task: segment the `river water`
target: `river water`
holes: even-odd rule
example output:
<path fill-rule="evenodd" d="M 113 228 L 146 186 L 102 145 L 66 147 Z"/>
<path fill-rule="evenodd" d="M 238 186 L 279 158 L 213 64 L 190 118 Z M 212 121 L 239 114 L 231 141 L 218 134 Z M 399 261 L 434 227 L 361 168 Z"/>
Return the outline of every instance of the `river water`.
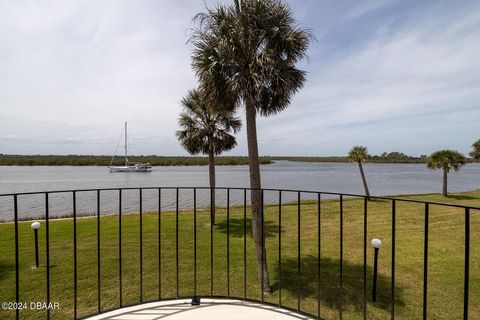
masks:
<path fill-rule="evenodd" d="M 208 187 L 208 166 L 199 166 L 154 167 L 151 173 L 110 173 L 106 167 L 46 166 L 0 166 L 0 194 L 43 191 L 83 189 L 141 187 Z M 363 188 L 357 164 L 347 163 L 314 163 L 278 161 L 273 164 L 261 166 L 263 188 L 306 190 L 363 194 Z M 424 164 L 376 164 L 366 163 L 364 167 L 371 194 L 379 196 L 386 195 L 412 194 L 440 192 L 442 185 L 442 173 L 438 170 L 434 171 L 427 169 Z M 480 164 L 467 164 L 458 172 L 449 174 L 449 191 L 456 192 L 480 189 Z M 248 166 L 217 166 L 217 187 L 249 187 Z M 41 217 L 45 216 L 45 195 L 30 195 L 18 197 L 19 218 Z M 49 194 L 49 215 L 53 217 L 70 215 L 72 211 L 72 194 Z M 96 213 L 96 192 L 83 192 L 77 194 L 77 211 L 80 216 Z M 111 214 L 118 212 L 118 191 L 101 191 L 101 214 Z M 127 212 L 139 211 L 139 190 L 125 190 L 122 194 L 122 211 Z M 158 190 L 144 190 L 142 203 L 144 211 L 158 210 Z M 13 197 L 0 197 L 0 221 L 13 220 Z M 162 190 L 162 210 L 170 210 L 175 208 L 175 190 Z M 180 190 L 179 208 L 191 208 L 193 204 L 193 190 Z M 209 205 L 209 190 L 198 190 L 197 205 L 202 208 Z M 243 191 L 231 190 L 230 204 L 235 205 L 243 204 Z M 265 203 L 276 203 L 279 194 L 265 192 Z M 218 205 L 225 205 L 226 201 L 225 191 L 218 191 L 216 198 Z M 286 202 L 296 200 L 296 193 L 284 193 L 281 200 Z M 302 200 L 313 197 L 302 193 Z"/>

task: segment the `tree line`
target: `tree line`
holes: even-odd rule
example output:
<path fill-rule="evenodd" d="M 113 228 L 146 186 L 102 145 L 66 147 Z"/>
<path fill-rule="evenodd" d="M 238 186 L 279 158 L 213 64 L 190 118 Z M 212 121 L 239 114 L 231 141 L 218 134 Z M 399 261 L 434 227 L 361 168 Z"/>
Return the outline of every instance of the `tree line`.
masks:
<path fill-rule="evenodd" d="M 405 154 L 401 152 L 385 152 L 380 155 L 373 155 L 369 154 L 368 162 L 373 163 L 426 163 L 428 160 L 428 155 L 412 156 Z M 337 162 L 341 163 L 350 161 L 348 155 L 346 156 L 266 156 L 274 160 L 282 160 L 302 162 Z M 477 162 L 480 161 L 473 158 L 466 158 L 466 163 L 473 162 Z"/>
<path fill-rule="evenodd" d="M 61 165 L 72 166 L 110 166 L 111 156 L 83 155 L 10 155 L 0 154 L 0 165 L 9 166 L 57 166 Z M 206 165 L 210 162 L 207 157 L 198 157 L 160 156 L 149 155 L 145 156 L 129 156 L 130 161 L 141 163 L 149 162 L 152 166 L 201 166 Z M 249 160 L 248 157 L 236 156 L 226 156 L 217 158 L 216 165 L 248 165 Z M 113 165 L 123 165 L 124 161 L 124 157 L 118 157 L 113 160 Z M 261 164 L 269 164 L 273 162 L 271 159 L 263 157 L 259 160 Z"/>
<path fill-rule="evenodd" d="M 385 152 L 380 155 L 369 155 L 369 162 L 380 163 L 425 163 L 428 157 L 427 155 L 415 156 L 410 156 L 405 154 L 401 152 Z M 273 156 L 270 158 L 277 160 L 284 160 L 306 162 L 349 162 L 350 160 L 348 156 L 329 156 L 325 157 L 309 156 Z"/>

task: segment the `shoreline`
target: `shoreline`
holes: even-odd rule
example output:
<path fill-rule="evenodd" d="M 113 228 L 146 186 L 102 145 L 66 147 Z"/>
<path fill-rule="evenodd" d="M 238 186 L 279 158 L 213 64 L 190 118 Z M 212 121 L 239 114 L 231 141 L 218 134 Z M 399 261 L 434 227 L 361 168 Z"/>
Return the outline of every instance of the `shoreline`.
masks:
<path fill-rule="evenodd" d="M 0 154 L 0 166 L 109 166 L 112 159 L 112 156 L 102 155 L 14 155 Z M 208 157 L 200 156 L 150 156 L 130 156 L 129 159 L 131 163 L 149 163 L 153 166 L 208 166 Z M 282 161 L 312 163 L 350 163 L 351 161 L 345 156 L 310 157 L 304 156 L 260 156 L 260 164 L 272 164 L 278 161 Z M 425 164 L 428 159 L 424 157 L 413 157 L 398 159 L 389 159 L 378 156 L 373 156 L 367 163 L 378 164 Z M 250 159 L 246 156 L 219 156 L 215 158 L 215 165 L 221 166 L 232 165 L 248 165 Z M 122 157 L 116 157 L 112 165 L 123 165 L 124 161 Z M 480 163 L 480 162 L 467 157 L 467 163 Z"/>
<path fill-rule="evenodd" d="M 112 156 L 102 155 L 12 155 L 0 154 L 0 166 L 103 166 L 107 167 L 111 165 L 124 165 L 123 157 L 117 156 L 111 164 Z M 208 165 L 208 157 L 200 156 L 196 157 L 192 156 L 129 156 L 129 162 L 134 163 L 149 163 L 153 166 L 204 166 Z M 226 165 L 248 165 L 249 161 L 248 157 L 244 156 L 220 156 L 215 158 L 215 165 L 221 166 Z M 273 163 L 273 159 L 266 157 L 260 157 L 260 164 L 269 164 Z"/>

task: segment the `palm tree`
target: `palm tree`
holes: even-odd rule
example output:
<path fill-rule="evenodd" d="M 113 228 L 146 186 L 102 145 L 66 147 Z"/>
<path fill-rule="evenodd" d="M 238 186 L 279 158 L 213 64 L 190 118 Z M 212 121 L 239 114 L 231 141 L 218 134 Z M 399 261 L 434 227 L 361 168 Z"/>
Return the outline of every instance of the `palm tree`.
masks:
<path fill-rule="evenodd" d="M 473 149 L 470 153 L 470 155 L 473 159 L 480 160 L 480 140 L 479 138 L 472 146 Z"/>
<path fill-rule="evenodd" d="M 447 176 L 450 170 L 459 171 L 460 167 L 464 165 L 466 160 L 464 155 L 454 150 L 443 150 L 432 153 L 427 162 L 427 167 L 431 169 L 443 169 L 443 187 L 442 196 L 448 196 L 447 185 Z"/>
<path fill-rule="evenodd" d="M 266 116 L 275 115 L 288 107 L 292 96 L 302 87 L 306 79 L 306 72 L 296 68 L 296 64 L 305 57 L 308 46 L 312 37 L 310 33 L 298 26 L 289 7 L 280 0 L 234 0 L 232 5 L 219 4 L 215 9 L 207 8 L 207 13 L 197 15 L 197 25 L 190 40 L 193 46 L 192 66 L 209 101 L 214 102 L 216 108 L 235 111 L 244 106 L 246 114 L 247 138 L 249 161 L 252 211 L 252 230 L 256 247 L 259 277 L 264 281 L 262 285 L 266 293 L 270 292 L 269 285 L 266 252 L 262 235 L 262 197 L 256 122 L 257 115 Z"/>
<path fill-rule="evenodd" d="M 209 180 L 211 191 L 212 203 L 215 204 L 215 160 L 215 156 L 232 149 L 236 144 L 236 139 L 231 133 L 237 133 L 241 127 L 241 122 L 239 118 L 233 116 L 231 112 L 221 111 L 212 109 L 206 102 L 198 90 L 192 90 L 182 100 L 183 111 L 180 116 L 179 123 L 181 130 L 176 132 L 177 137 L 183 147 L 191 154 L 203 154 L 208 155 L 209 171 Z M 214 206 L 212 206 L 211 213 L 211 223 L 215 225 L 215 215 Z"/>
<path fill-rule="evenodd" d="M 367 147 L 361 146 L 353 146 L 348 155 L 350 161 L 353 162 L 357 162 L 358 164 L 365 191 L 365 193 L 368 199 L 370 195 L 368 187 L 363 168 L 362 163 L 367 161 L 370 157 L 369 153 L 368 152 Z"/>

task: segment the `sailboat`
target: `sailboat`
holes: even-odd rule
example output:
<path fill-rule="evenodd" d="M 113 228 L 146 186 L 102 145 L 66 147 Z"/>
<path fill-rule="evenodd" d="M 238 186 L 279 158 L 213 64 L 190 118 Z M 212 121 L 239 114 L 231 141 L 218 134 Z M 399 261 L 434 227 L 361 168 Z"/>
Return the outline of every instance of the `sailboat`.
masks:
<path fill-rule="evenodd" d="M 112 166 L 115 157 L 115 153 L 113 156 L 109 166 L 109 169 L 111 173 L 116 172 L 148 172 L 152 171 L 152 167 L 150 163 L 141 163 L 131 164 L 129 163 L 127 153 L 128 155 L 127 138 L 127 122 L 125 122 L 125 126 L 124 131 L 125 134 L 124 139 L 125 159 L 125 163 L 124 166 Z M 118 149 L 118 144 L 117 147 Z"/>

